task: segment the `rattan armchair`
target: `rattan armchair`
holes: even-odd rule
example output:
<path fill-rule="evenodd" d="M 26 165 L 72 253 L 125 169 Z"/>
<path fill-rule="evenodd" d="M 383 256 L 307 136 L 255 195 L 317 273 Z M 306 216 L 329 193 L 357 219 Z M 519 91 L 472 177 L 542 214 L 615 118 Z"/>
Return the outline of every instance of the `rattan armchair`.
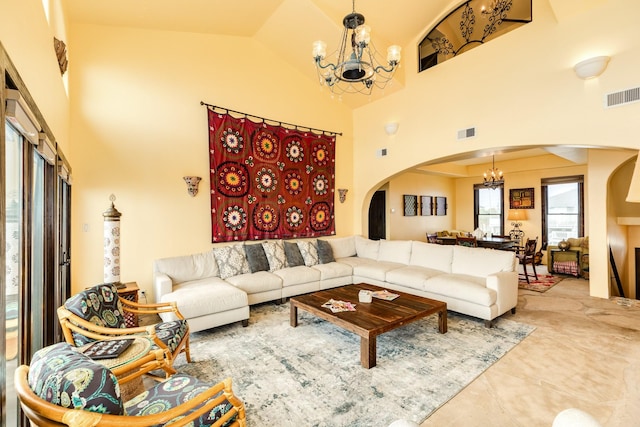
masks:
<path fill-rule="evenodd" d="M 118 379 L 115 373 L 64 343 L 59 343 L 36 352 L 30 366 L 22 365 L 15 372 L 15 388 L 23 411 L 34 426 L 119 426 L 136 427 L 164 425 L 178 426 L 193 425 L 219 427 L 242 427 L 246 425 L 244 404 L 234 395 L 230 378 L 211 386 L 191 376 L 177 374 L 125 402 L 120 395 L 120 385 L 134 377 L 138 377 L 157 364 L 162 363 L 163 355 L 162 350 L 157 350 L 119 370 L 135 372 L 125 379 Z"/>
<path fill-rule="evenodd" d="M 175 359 L 181 352 L 185 353 L 187 362 L 191 362 L 189 343 L 189 327 L 187 322 L 179 311 L 175 303 L 141 304 L 130 301 L 118 296 L 116 287 L 112 284 L 100 284 L 79 293 L 68 299 L 57 311 L 58 316 L 66 342 L 78 347 L 94 341 L 135 335 L 148 337 L 156 347 L 162 349 L 165 354 L 165 363 L 162 367 L 167 378 L 177 371 L 172 367 Z M 125 312 L 156 315 L 165 312 L 174 312 L 178 320 L 159 323 L 143 327 L 126 327 Z"/>

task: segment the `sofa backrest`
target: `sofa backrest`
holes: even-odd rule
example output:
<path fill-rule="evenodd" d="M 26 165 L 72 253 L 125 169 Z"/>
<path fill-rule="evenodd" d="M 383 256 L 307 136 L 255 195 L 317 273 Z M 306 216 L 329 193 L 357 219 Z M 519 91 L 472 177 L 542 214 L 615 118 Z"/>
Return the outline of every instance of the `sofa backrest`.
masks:
<path fill-rule="evenodd" d="M 333 255 L 335 259 L 342 258 L 352 257 L 357 255 L 356 249 L 355 236 L 349 236 L 347 237 L 343 237 L 329 238 L 325 239 L 330 243 L 333 251 Z"/>
<path fill-rule="evenodd" d="M 183 282 L 219 276 L 219 269 L 212 250 L 206 252 L 190 255 L 174 257 L 159 259 L 154 261 L 154 272 L 158 272 L 163 273 L 169 276 L 174 284 L 184 283 Z"/>
<path fill-rule="evenodd" d="M 380 240 L 377 261 L 383 261 L 394 262 L 404 264 L 408 264 L 411 256 L 412 242 L 409 240 Z"/>
<path fill-rule="evenodd" d="M 357 235 L 353 238 L 355 238 L 355 244 L 357 256 L 363 258 L 367 258 L 377 260 L 379 251 L 380 241 L 371 240 L 366 238 L 362 236 Z"/>
<path fill-rule="evenodd" d="M 516 265 L 515 252 L 480 248 L 475 248 L 453 245 L 452 273 L 457 274 L 467 274 L 480 277 L 487 277 L 488 275 L 503 271 L 506 272 L 511 271 L 515 271 Z"/>
<path fill-rule="evenodd" d="M 451 273 L 451 269 L 453 257 L 453 245 L 446 245 L 427 243 L 419 241 L 413 241 L 412 243 L 411 256 L 408 265 L 419 266 L 427 268 L 439 270 L 447 273 Z"/>

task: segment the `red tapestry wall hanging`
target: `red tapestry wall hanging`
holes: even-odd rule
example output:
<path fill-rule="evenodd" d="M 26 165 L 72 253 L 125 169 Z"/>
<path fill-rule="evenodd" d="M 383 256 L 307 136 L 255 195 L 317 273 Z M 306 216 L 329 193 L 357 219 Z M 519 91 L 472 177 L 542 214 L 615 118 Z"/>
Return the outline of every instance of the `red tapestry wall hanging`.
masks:
<path fill-rule="evenodd" d="M 336 136 L 284 127 L 281 123 L 277 125 L 253 121 L 246 117 L 235 118 L 227 111 L 220 113 L 208 107 L 211 189 L 212 242 L 323 236 L 335 234 L 334 213 L 335 148 Z"/>

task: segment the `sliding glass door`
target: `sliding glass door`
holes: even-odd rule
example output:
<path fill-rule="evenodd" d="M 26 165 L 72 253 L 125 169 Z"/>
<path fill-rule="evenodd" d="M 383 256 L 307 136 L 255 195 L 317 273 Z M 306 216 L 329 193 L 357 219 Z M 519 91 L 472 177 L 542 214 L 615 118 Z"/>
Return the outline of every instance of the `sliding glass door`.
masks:
<path fill-rule="evenodd" d="M 24 140 L 20 134 L 7 123 L 5 129 L 5 151 L 4 155 L 5 181 L 5 200 L 6 212 L 4 228 L 5 240 L 5 333 L 4 344 L 6 364 L 5 368 L 6 412 L 5 423 L 7 427 L 17 425 L 17 399 L 13 390 L 13 375 L 18 363 L 21 345 L 22 313 L 20 301 L 20 292 L 23 281 L 22 267 L 23 261 L 22 250 L 23 246 L 23 225 L 22 178 L 23 174 L 22 161 Z"/>

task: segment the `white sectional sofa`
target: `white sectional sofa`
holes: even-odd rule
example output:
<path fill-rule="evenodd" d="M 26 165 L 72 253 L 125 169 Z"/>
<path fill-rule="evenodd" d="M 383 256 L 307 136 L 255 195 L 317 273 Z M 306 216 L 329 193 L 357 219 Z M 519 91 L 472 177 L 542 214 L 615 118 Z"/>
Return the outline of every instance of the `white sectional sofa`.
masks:
<path fill-rule="evenodd" d="M 449 310 L 480 318 L 490 327 L 492 320 L 510 310 L 514 313 L 517 304 L 518 286 L 517 262 L 513 252 L 411 241 L 389 240 L 372 241 L 361 236 L 333 237 L 307 240 L 255 242 L 245 244 L 217 245 L 210 251 L 200 254 L 160 259 L 154 262 L 154 289 L 156 302 L 176 301 L 181 312 L 189 321 L 191 332 L 240 321 L 246 326 L 249 315 L 249 306 L 262 302 L 285 299 L 292 296 L 353 283 L 367 283 L 446 302 Z M 162 320 L 170 320 L 167 314 Z"/>

